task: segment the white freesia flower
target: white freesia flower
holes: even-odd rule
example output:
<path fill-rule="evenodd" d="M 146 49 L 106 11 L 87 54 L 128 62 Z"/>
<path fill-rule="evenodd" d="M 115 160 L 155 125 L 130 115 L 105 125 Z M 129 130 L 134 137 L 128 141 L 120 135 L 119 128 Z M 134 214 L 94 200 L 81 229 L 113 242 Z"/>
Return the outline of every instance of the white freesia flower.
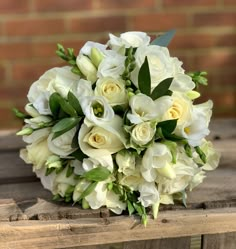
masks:
<path fill-rule="evenodd" d="M 131 97 L 129 104 L 131 108 L 131 113 L 128 113 L 127 116 L 131 123 L 136 124 L 138 124 L 144 121 L 158 120 L 162 118 L 164 114 L 168 109 L 171 105 L 172 101 L 169 96 L 164 96 L 154 101 L 148 96 L 143 94 L 138 94 Z"/>
<path fill-rule="evenodd" d="M 47 138 L 51 131 L 51 128 L 42 128 L 44 129 L 35 130 L 32 134 L 24 136 L 23 137 L 23 141 L 29 144 L 39 142 L 43 140 L 47 139 Z"/>
<path fill-rule="evenodd" d="M 125 138 L 124 133 L 122 129 L 122 120 L 119 116 L 115 116 L 108 124 L 105 124 L 101 127 L 97 126 L 93 126 L 86 124 L 86 120 L 82 125 L 79 132 L 79 145 L 81 149 L 86 155 L 90 157 L 95 158 L 102 156 L 110 155 L 119 151 L 124 148 Z"/>
<path fill-rule="evenodd" d="M 81 78 L 78 82 L 78 84 L 76 90 L 75 95 L 79 100 L 83 98 L 84 97 L 93 96 L 92 83 L 89 81 L 82 79 Z"/>
<path fill-rule="evenodd" d="M 73 196 L 73 200 L 74 202 L 78 201 L 81 195 L 90 184 L 90 182 L 84 179 L 83 179 L 79 181 L 76 185 L 74 189 Z"/>
<path fill-rule="evenodd" d="M 110 209 L 113 212 L 117 214 L 121 214 L 126 208 L 126 204 L 124 202 L 120 201 L 120 200 L 119 196 L 112 191 L 108 191 L 106 197 L 106 204 L 105 202 L 106 207 Z"/>
<path fill-rule="evenodd" d="M 73 138 L 75 135 L 76 131 L 76 127 L 75 127 L 70 130 L 66 132 L 60 136 L 54 139 L 53 138 L 54 133 L 51 133 L 48 138 L 47 140 L 48 142 L 48 149 L 57 155 L 64 157 L 67 156 L 76 150 L 78 148 L 72 148 L 71 146 Z"/>
<path fill-rule="evenodd" d="M 128 99 L 126 90 L 125 89 L 125 84 L 123 80 L 121 79 L 116 79 L 109 77 L 104 77 L 106 78 L 101 78 L 97 81 L 95 90 L 94 91 L 95 95 L 99 96 L 103 96 L 111 106 L 122 105 L 124 105 L 128 103 Z"/>
<path fill-rule="evenodd" d="M 117 153 L 115 158 L 118 166 L 118 172 L 122 173 L 127 176 L 134 174 L 136 167 L 136 160 L 135 155 L 128 151 L 123 150 L 123 151 Z"/>
<path fill-rule="evenodd" d="M 71 72 L 71 67 L 57 67 L 51 69 L 47 71 L 35 82 L 31 86 L 27 96 L 30 103 L 32 103 L 35 109 L 41 114 L 47 115 L 51 113 L 49 106 L 49 98 L 51 94 L 55 92 L 59 93 L 62 97 L 66 97 L 69 91 L 73 92 L 77 85 L 78 79 L 79 81 L 79 76 Z"/>
<path fill-rule="evenodd" d="M 175 173 L 176 177 L 172 179 L 170 179 L 162 177 L 159 177 L 155 180 L 158 184 L 158 189 L 161 195 L 162 194 L 172 194 L 184 191 L 188 185 L 189 185 L 193 178 L 200 170 L 196 164 L 194 164 L 192 160 L 184 153 L 178 153 L 178 158 L 177 163 L 172 166 Z"/>
<path fill-rule="evenodd" d="M 34 118 L 40 115 L 38 111 L 35 109 L 31 103 L 29 103 L 25 105 L 25 110 L 30 116 Z"/>
<path fill-rule="evenodd" d="M 87 80 L 92 82 L 93 84 L 96 81 L 97 77 L 97 70 L 96 68 L 88 57 L 84 55 L 80 54 L 79 54 L 76 59 L 76 63 L 78 67 L 82 73 L 86 78 Z"/>
<path fill-rule="evenodd" d="M 77 182 L 76 181 L 74 178 L 74 174 L 68 177 L 66 176 L 68 168 L 69 167 L 66 167 L 57 175 L 54 182 L 53 191 L 54 194 L 60 194 L 60 196 L 64 197 L 66 193 L 66 192 L 70 186 L 75 186 Z"/>
<path fill-rule="evenodd" d="M 151 80 L 151 88 L 153 89 L 162 81 L 167 78 L 174 77 L 175 73 L 178 72 L 182 72 L 181 65 L 181 63 L 176 59 L 172 59 L 174 58 L 170 57 L 169 51 L 166 47 L 162 47 L 154 45 L 151 45 L 147 46 L 142 46 L 138 47 L 136 53 L 135 52 L 136 65 L 135 69 L 132 71 L 131 75 L 131 79 L 138 88 L 138 74 L 141 67 L 144 62 L 145 58 L 146 57 L 147 57 L 149 65 Z"/>
<path fill-rule="evenodd" d="M 185 74 L 181 73 L 178 73 L 174 75 L 174 78 L 169 89 L 172 91 L 184 92 L 188 92 L 195 88 L 195 83 L 193 82 L 191 77 Z"/>
<path fill-rule="evenodd" d="M 179 132 L 180 134 L 188 140 L 189 144 L 193 146 L 193 147 L 201 145 L 203 138 L 208 135 L 210 131 L 209 132 L 208 125 L 209 127 L 210 118 L 212 114 L 212 108 L 213 104 L 212 101 L 207 101 L 205 103 L 193 106 L 191 123 L 186 124 L 181 131 L 181 133 Z"/>
<path fill-rule="evenodd" d="M 206 178 L 206 173 L 203 171 L 201 171 L 199 172 L 193 176 L 193 177 L 190 183 L 189 184 L 189 190 L 191 191 L 196 187 L 203 182 L 204 178 Z"/>
<path fill-rule="evenodd" d="M 128 48 L 131 47 L 139 47 L 143 45 L 148 45 L 150 42 L 150 38 L 146 33 L 142 32 L 133 31 L 131 32 L 126 32 L 121 34 L 120 37 L 118 37 L 112 34 L 109 34 L 110 39 L 108 42 L 109 45 L 113 50 L 120 51 L 122 47 Z"/>
<path fill-rule="evenodd" d="M 146 145 L 148 143 L 152 140 L 155 134 L 156 129 L 156 125 L 151 123 L 152 122 L 143 122 L 134 126 L 131 133 L 131 138 L 132 142 L 133 142 L 140 146 Z"/>
<path fill-rule="evenodd" d="M 172 157 L 171 153 L 166 145 L 159 143 L 154 143 L 153 145 L 148 148 L 143 156 L 142 163 L 141 171 L 142 175 L 147 182 L 152 182 L 156 180 L 159 174 L 167 178 L 173 179 L 175 178 L 175 174 L 171 163 L 172 159 Z"/>
<path fill-rule="evenodd" d="M 107 46 L 103 44 L 91 41 L 87 41 L 81 49 L 79 53 L 79 54 L 83 54 L 89 56 L 90 58 L 92 48 L 95 48 L 101 51 L 101 52 L 105 51 Z"/>
<path fill-rule="evenodd" d="M 105 205 L 106 204 L 107 188 L 107 181 L 100 181 L 102 182 L 98 182 L 97 185 L 92 193 L 85 197 L 86 201 L 88 202 L 90 207 L 93 209 L 97 209 Z"/>
<path fill-rule="evenodd" d="M 139 187 L 140 197 L 138 199 L 144 207 L 147 207 L 152 205 L 158 202 L 159 200 L 159 193 L 156 186 L 155 187 L 155 183 L 150 183 L 146 182 L 142 184 L 141 183 Z"/>
<path fill-rule="evenodd" d="M 203 141 L 200 147 L 203 152 L 206 156 L 206 163 L 201 167 L 203 170 L 210 171 L 216 169 L 219 164 L 220 158 L 220 153 L 216 151 L 213 147 L 213 146 L 212 142 L 208 141 L 207 142 L 204 138 Z M 199 164 L 202 164 L 202 162 L 197 153 L 194 153 L 194 161 Z"/>
<path fill-rule="evenodd" d="M 107 50 L 105 54 L 105 56 L 101 63 L 99 64 L 98 68 L 98 72 L 97 74 L 99 78 L 110 77 L 114 78 L 115 79 L 119 79 L 123 73 L 125 69 L 125 61 L 126 57 L 119 54 L 114 51 L 110 50 Z"/>
<path fill-rule="evenodd" d="M 105 98 L 101 96 L 89 96 L 80 99 L 80 104 L 83 111 L 83 112 L 88 120 L 94 124 L 99 125 L 103 125 L 104 122 L 108 122 L 112 120 L 114 117 L 114 112 L 112 108 L 107 102 Z"/>
<path fill-rule="evenodd" d="M 105 156 L 97 157 L 96 159 L 94 158 L 84 158 L 82 164 L 82 166 L 85 172 L 90 171 L 90 170 L 95 168 L 99 166 L 105 167 L 106 168 L 111 172 L 113 172 L 113 161 L 111 155 L 107 155 Z"/>
<path fill-rule="evenodd" d="M 52 120 L 52 118 L 48 116 L 40 115 L 38 116 L 33 118 L 27 119 L 24 120 L 26 124 L 30 125 L 30 127 L 32 127 L 34 129 L 40 128 L 46 126 L 44 125 L 48 125 Z"/>
<path fill-rule="evenodd" d="M 37 177 L 40 178 L 41 183 L 45 189 L 46 189 L 52 192 L 53 190 L 55 180 L 56 176 L 56 174 L 57 173 L 53 172 L 50 174 L 46 176 L 46 168 L 42 168 L 38 169 L 35 169 L 34 171 Z"/>

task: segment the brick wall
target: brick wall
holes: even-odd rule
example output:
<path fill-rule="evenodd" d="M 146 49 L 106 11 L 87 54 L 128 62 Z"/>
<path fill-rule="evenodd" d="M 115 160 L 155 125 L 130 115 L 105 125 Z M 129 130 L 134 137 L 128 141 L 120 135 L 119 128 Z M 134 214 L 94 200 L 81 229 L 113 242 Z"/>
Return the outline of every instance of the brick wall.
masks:
<path fill-rule="evenodd" d="M 130 30 L 139 30 L 154 34 L 160 31 L 176 28 L 177 34 L 171 45 L 171 54 L 179 57 L 184 63 L 185 70 L 207 70 L 209 74 L 209 87 L 203 90 L 202 100 L 210 98 L 215 102 L 214 117 L 236 116 L 236 72 L 235 68 L 236 62 L 236 0 L 90 0 L 0 0 L 0 7 L 0 129 L 19 127 L 21 124 L 13 118 L 10 110 L 14 105 L 21 109 L 26 102 L 26 94 L 31 83 L 35 80 L 46 70 L 57 65 L 62 65 L 60 59 L 55 56 L 56 43 L 59 42 L 78 50 L 86 40 L 102 42 L 106 41 L 108 32 L 118 33 Z"/>

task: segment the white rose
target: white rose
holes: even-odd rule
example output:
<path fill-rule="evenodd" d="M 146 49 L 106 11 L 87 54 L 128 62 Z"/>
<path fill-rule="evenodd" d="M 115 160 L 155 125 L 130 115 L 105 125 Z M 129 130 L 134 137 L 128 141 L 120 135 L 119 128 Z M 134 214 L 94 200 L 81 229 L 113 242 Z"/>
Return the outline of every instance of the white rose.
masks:
<path fill-rule="evenodd" d="M 79 145 L 82 151 L 88 156 L 94 158 L 113 154 L 124 148 L 125 141 L 125 137 L 124 132 L 122 128 L 123 121 L 119 116 L 115 115 L 115 116 L 108 124 L 104 124 L 103 127 L 93 126 L 86 124 L 86 120 L 82 125 L 79 132 Z"/>
<path fill-rule="evenodd" d="M 94 124 L 98 125 L 102 125 L 105 122 L 110 122 L 114 117 L 114 112 L 112 108 L 107 102 L 105 98 L 101 96 L 87 96 L 89 97 L 84 97 L 80 99 L 80 104 L 83 111 L 83 112 L 88 120 Z"/>
<path fill-rule="evenodd" d="M 140 184 L 139 188 L 140 196 L 138 199 L 144 207 L 148 207 L 152 205 L 153 205 L 159 201 L 159 193 L 155 185 L 155 183 L 149 183 L 145 182 L 145 183 Z"/>
<path fill-rule="evenodd" d="M 94 91 L 95 95 L 99 96 L 103 96 L 108 102 L 111 106 L 122 105 L 127 104 L 128 100 L 127 95 L 127 93 L 125 89 L 125 84 L 123 80 L 119 79 L 114 79 L 110 77 L 104 77 L 106 78 L 101 78 L 97 81 L 95 90 Z"/>
<path fill-rule="evenodd" d="M 38 140 L 38 141 L 26 146 L 26 148 L 20 150 L 20 157 L 28 164 L 33 164 L 33 169 L 39 169 L 45 166 L 45 164 L 48 158 L 49 157 L 53 154 L 52 153 L 48 148 L 47 141 L 46 139 L 42 140 Z"/>
<path fill-rule="evenodd" d="M 175 60 L 172 59 L 167 48 L 154 45 L 149 45 L 151 46 L 142 46 L 138 47 L 135 56 L 136 65 L 135 69 L 131 72 L 131 79 L 134 84 L 138 87 L 138 74 L 141 67 L 144 62 L 145 58 L 146 57 L 147 57 L 149 65 L 150 72 L 151 78 L 151 88 L 153 89 L 162 81 L 167 78 L 172 77 L 174 76 L 175 70 Z"/>
<path fill-rule="evenodd" d="M 96 68 L 88 57 L 84 55 L 80 54 L 79 54 L 76 59 L 76 63 L 78 67 L 82 73 L 86 78 L 87 80 L 92 82 L 93 84 L 97 79 L 97 70 Z"/>
<path fill-rule="evenodd" d="M 74 137 L 76 132 L 76 128 L 75 127 L 70 130 L 66 132 L 60 136 L 54 139 L 53 138 L 54 133 L 51 133 L 48 138 L 48 149 L 57 155 L 64 157 L 67 156 L 76 150 L 78 148 L 72 148 L 71 146 L 73 138 Z"/>
<path fill-rule="evenodd" d="M 126 208 L 126 204 L 124 202 L 120 201 L 120 197 L 112 191 L 108 191 L 106 196 L 106 200 L 105 204 L 109 210 L 110 209 L 113 212 L 117 214 L 121 214 Z"/>
<path fill-rule="evenodd" d="M 201 145 L 203 138 L 205 138 L 209 133 L 210 132 L 208 128 L 210 120 L 212 113 L 212 108 L 213 104 L 210 100 L 202 104 L 196 105 L 193 106 L 191 123 L 187 123 L 180 132 L 177 132 L 181 135 L 187 139 L 190 145 L 194 146 L 193 147 Z"/>
<path fill-rule="evenodd" d="M 76 181 L 74 178 L 74 174 L 68 177 L 66 176 L 68 168 L 69 167 L 66 167 L 57 175 L 54 181 L 53 194 L 60 194 L 60 196 L 64 197 L 66 193 L 66 192 L 70 186 L 75 186 L 77 182 Z"/>
<path fill-rule="evenodd" d="M 120 37 L 116 37 L 115 35 L 111 34 L 109 34 L 110 39 L 108 42 L 109 45 L 113 50 L 120 51 L 122 47 L 128 48 L 131 47 L 139 47 L 143 45 L 148 45 L 150 42 L 150 38 L 146 33 L 142 32 L 139 32 L 134 31 L 130 32 L 126 32 L 121 34 Z"/>
<path fill-rule="evenodd" d="M 146 150 L 143 156 L 142 162 L 141 173 L 144 178 L 147 182 L 152 182 L 156 180 L 158 176 L 158 174 L 171 179 L 175 178 L 175 174 L 171 164 L 172 158 L 172 157 L 171 153 L 166 145 L 159 143 L 154 143 L 153 145 Z"/>
<path fill-rule="evenodd" d="M 126 57 L 119 54 L 114 51 L 111 50 L 107 50 L 105 54 L 105 57 L 99 65 L 98 68 L 98 77 L 101 78 L 107 77 L 111 77 L 118 80 L 123 73 L 125 69 L 125 61 Z"/>
<path fill-rule="evenodd" d="M 132 130 L 131 135 L 131 140 L 135 143 L 140 146 L 146 145 L 148 143 L 152 140 L 155 134 L 156 128 L 155 124 L 153 124 L 150 122 L 144 122 L 136 125 L 135 126 Z"/>
<path fill-rule="evenodd" d="M 125 151 L 118 152 L 116 155 L 115 159 L 118 166 L 118 172 L 122 173 L 127 176 L 132 175 L 134 174 L 136 167 L 136 162 L 135 155 L 128 151 L 124 150 Z"/>
<path fill-rule="evenodd" d="M 177 124 L 177 129 L 181 130 L 183 126 L 190 123 L 192 118 L 192 103 L 184 94 L 180 93 L 174 92 L 171 97 L 172 101 L 173 101 L 171 106 L 166 112 L 163 117 L 163 121 L 164 120 L 178 119 Z"/>
<path fill-rule="evenodd" d="M 154 101 L 151 98 L 144 94 L 138 94 L 131 97 L 129 104 L 131 108 L 131 113 L 128 113 L 127 116 L 131 123 L 136 124 L 140 123 L 144 121 L 156 120 L 161 118 L 171 105 L 172 102 L 170 97 L 168 96 L 164 96 Z"/>
<path fill-rule="evenodd" d="M 59 67 L 57 68 L 53 68 L 47 71 L 35 82 L 31 86 L 27 96 L 30 103 L 32 103 L 35 109 L 41 114 L 47 115 L 51 113 L 49 106 L 49 98 L 51 94 L 55 92 L 59 93 L 62 97 L 66 97 L 69 91 L 73 92 L 76 88 L 78 80 L 79 80 L 79 76 L 71 72 L 71 67 Z"/>

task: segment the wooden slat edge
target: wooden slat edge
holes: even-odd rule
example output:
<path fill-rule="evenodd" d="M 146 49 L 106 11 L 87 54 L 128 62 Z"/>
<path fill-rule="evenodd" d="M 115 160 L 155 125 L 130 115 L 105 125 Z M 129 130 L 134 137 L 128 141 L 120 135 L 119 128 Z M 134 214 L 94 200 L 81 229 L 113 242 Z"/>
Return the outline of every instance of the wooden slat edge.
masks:
<path fill-rule="evenodd" d="M 168 211 L 160 213 L 157 220 L 150 219 L 146 229 L 140 222 L 140 220 L 133 216 L 131 217 L 124 216 L 103 218 L 97 218 L 70 220 L 52 221 L 45 222 L 41 221 L 21 221 L 8 223 L 4 222 L 0 222 L 0 244 L 5 248 L 31 248 L 42 248 L 46 249 L 53 248 L 67 248 L 75 246 L 82 246 L 115 243 L 131 241 L 182 237 L 203 234 L 212 234 L 232 232 L 236 232 L 236 208 L 224 208 L 226 209 L 204 210 Z"/>

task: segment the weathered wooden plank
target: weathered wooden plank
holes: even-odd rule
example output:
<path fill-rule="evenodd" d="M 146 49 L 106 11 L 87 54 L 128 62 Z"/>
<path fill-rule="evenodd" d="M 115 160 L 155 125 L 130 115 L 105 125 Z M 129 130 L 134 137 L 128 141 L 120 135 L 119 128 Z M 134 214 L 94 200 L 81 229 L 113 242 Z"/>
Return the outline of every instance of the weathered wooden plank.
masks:
<path fill-rule="evenodd" d="M 205 235 L 203 237 L 203 249 L 235 249 L 236 247 L 236 233 L 234 232 L 232 233 L 217 234 Z"/>
<path fill-rule="evenodd" d="M 13 183 L 31 181 L 36 181 L 36 177 L 35 175 L 32 171 L 32 166 L 30 165 L 26 165 L 23 160 L 19 157 L 19 151 L 3 151 L 5 152 L 0 152 L 0 184 Z"/>
<path fill-rule="evenodd" d="M 74 207 L 72 204 L 68 204 L 61 202 L 55 202 L 42 199 L 38 198 L 38 199 L 20 202 L 16 202 L 12 199 L 1 200 L 0 205 L 0 221 L 5 221 L 28 220 L 54 220 L 69 219 L 73 219 L 93 217 L 108 217 L 109 213 L 108 209 L 103 208 L 96 210 L 85 210 L 81 209 L 78 205 Z"/>
<path fill-rule="evenodd" d="M 135 216 L 128 217 L 124 216 L 103 218 L 97 218 L 55 221 L 29 221 L 5 222 L 0 222 L 0 244 L 5 248 L 31 248 L 29 249 L 38 248 L 67 248 L 79 246 L 97 245 L 133 241 L 140 241 L 145 240 L 181 237 L 203 234 L 210 234 L 236 232 L 236 208 L 226 208 L 228 209 L 205 210 L 167 211 L 161 212 L 157 220 L 150 219 L 146 229 Z"/>
<path fill-rule="evenodd" d="M 13 150 L 15 150 L 21 148 L 25 146 L 25 144 L 22 140 L 22 138 L 15 135 L 16 131 L 17 130 L 7 130 L 9 131 L 0 130 L 0 151 Z"/>
<path fill-rule="evenodd" d="M 150 240 L 139 241 L 129 242 L 119 243 L 106 245 L 86 246 L 70 247 L 66 249 L 170 249 L 168 248 L 175 249 L 190 249 L 190 242 L 191 238 L 189 237 L 184 237 L 182 238 L 170 238 L 166 239 Z M 64 248 L 59 248 L 62 249 Z"/>

